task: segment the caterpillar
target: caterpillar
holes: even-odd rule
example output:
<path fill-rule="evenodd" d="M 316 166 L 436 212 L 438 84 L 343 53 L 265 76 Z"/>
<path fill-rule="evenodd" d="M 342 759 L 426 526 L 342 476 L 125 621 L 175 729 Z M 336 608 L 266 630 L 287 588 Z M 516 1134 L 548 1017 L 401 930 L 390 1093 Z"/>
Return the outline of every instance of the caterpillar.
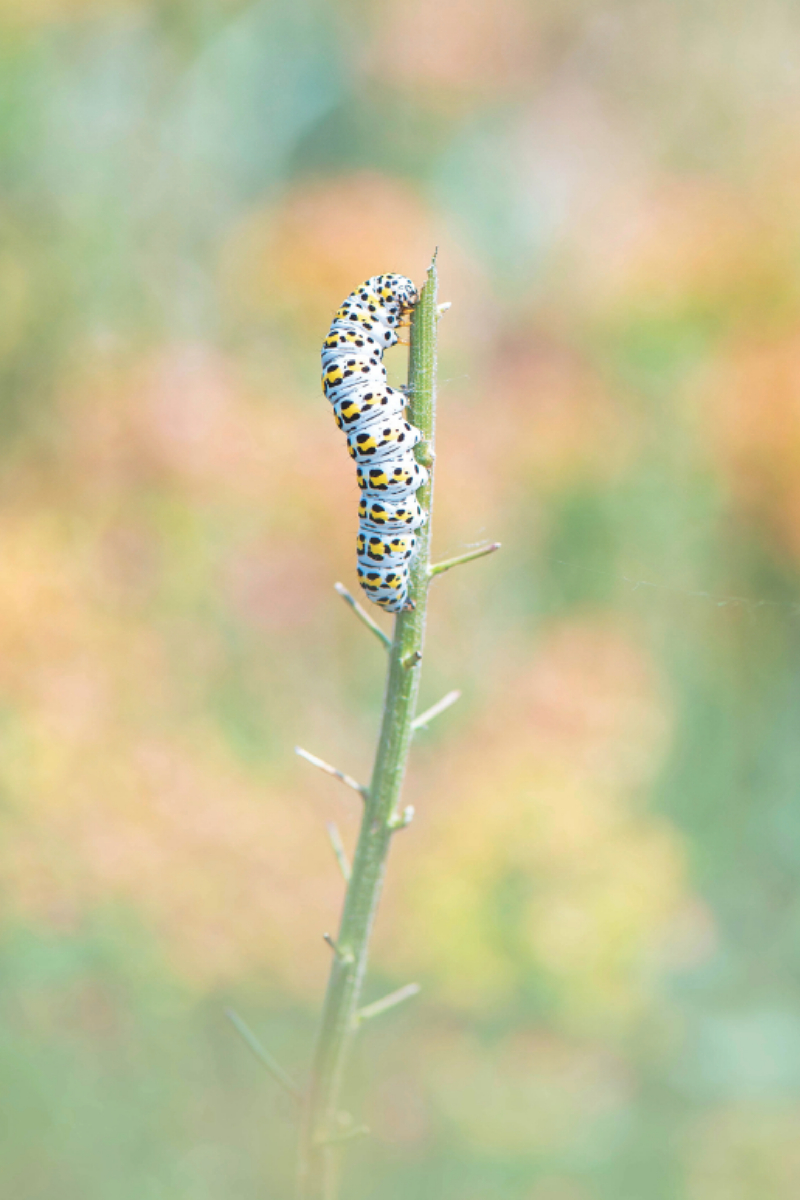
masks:
<path fill-rule="evenodd" d="M 421 439 L 421 433 L 405 417 L 407 394 L 388 385 L 382 354 L 398 342 L 397 330 L 419 299 L 414 282 L 400 274 L 384 274 L 369 278 L 349 295 L 336 313 L 322 348 L 322 385 L 337 424 L 345 434 L 350 455 L 355 460 L 357 481 L 361 493 L 358 512 L 357 567 L 358 580 L 370 600 L 387 611 L 398 612 L 414 608 L 408 596 L 411 563 L 417 549 L 416 531 L 428 520 L 414 494 L 428 480 L 428 472 L 415 458 L 413 448 Z"/>

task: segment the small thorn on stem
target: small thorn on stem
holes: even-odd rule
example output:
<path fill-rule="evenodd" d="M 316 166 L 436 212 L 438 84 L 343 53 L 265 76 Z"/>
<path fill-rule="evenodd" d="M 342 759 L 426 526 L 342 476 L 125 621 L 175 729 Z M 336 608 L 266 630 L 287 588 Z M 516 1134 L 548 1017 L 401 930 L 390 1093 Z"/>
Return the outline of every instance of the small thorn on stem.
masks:
<path fill-rule="evenodd" d="M 408 805 L 403 809 L 402 813 L 393 815 L 389 820 L 389 829 L 393 832 L 397 832 L 409 826 L 415 814 L 415 810 L 412 805 Z"/>
<path fill-rule="evenodd" d="M 322 934 L 323 939 L 330 947 L 339 961 L 346 964 L 354 961 L 352 953 L 348 951 L 341 950 L 337 943 L 330 933 L 326 932 Z"/>
<path fill-rule="evenodd" d="M 410 669 L 417 665 L 422 659 L 422 653 L 417 649 L 405 657 L 402 661 L 402 665 L 404 669 Z"/>
<path fill-rule="evenodd" d="M 360 785 L 357 781 L 321 759 L 297 745 L 294 749 L 297 755 L 326 773 L 342 782 L 365 798 L 368 790 Z"/>
<path fill-rule="evenodd" d="M 410 983 L 374 1002 L 359 1009 L 355 1015 L 355 1023 L 359 1024 L 363 1021 L 368 1020 L 385 1012 L 418 994 L 421 990 L 419 983 Z"/>
<path fill-rule="evenodd" d="M 333 585 L 336 591 L 352 609 L 356 615 L 378 639 L 387 651 L 391 649 L 392 641 L 366 611 L 356 600 L 342 583 L 338 582 Z"/>
<path fill-rule="evenodd" d="M 445 695 L 441 700 L 414 719 L 411 726 L 412 730 L 416 730 L 427 727 L 428 722 L 432 720 L 457 702 L 460 698 L 462 694 L 460 690 L 453 690 Z"/>
<path fill-rule="evenodd" d="M 345 882 L 349 882 L 351 875 L 351 867 L 339 832 L 336 824 L 332 822 L 327 822 L 326 828 L 333 851 Z"/>
<path fill-rule="evenodd" d="M 366 1125 L 361 1125 L 355 1126 L 340 1133 L 321 1135 L 315 1139 L 316 1145 L 325 1146 L 335 1145 L 350 1141 L 360 1137 L 369 1135 L 371 1129 Z"/>
<path fill-rule="evenodd" d="M 428 573 L 430 579 L 457 566 L 474 560 L 495 552 L 501 548 L 501 543 L 496 542 L 434 565 L 430 566 Z"/>
<path fill-rule="evenodd" d="M 225 1015 L 237 1031 L 242 1039 L 260 1062 L 280 1085 L 297 1100 L 302 1098 L 302 1091 L 291 1078 L 266 1050 L 241 1017 L 233 1009 L 227 1008 Z"/>
<path fill-rule="evenodd" d="M 452 306 L 452 302 L 445 302 L 437 305 L 437 318 L 440 319 Z"/>

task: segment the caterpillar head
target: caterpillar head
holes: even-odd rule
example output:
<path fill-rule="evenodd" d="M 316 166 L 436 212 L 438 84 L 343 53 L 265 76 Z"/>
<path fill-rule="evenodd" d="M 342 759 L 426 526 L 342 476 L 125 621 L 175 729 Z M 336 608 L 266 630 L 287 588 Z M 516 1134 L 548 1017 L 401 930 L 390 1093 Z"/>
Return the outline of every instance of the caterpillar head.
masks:
<path fill-rule="evenodd" d="M 418 293 L 413 281 L 399 274 L 385 274 L 371 277 L 358 287 L 351 295 L 345 303 L 355 304 L 374 320 L 388 326 L 395 326 L 403 322 L 410 309 L 418 302 Z"/>
<path fill-rule="evenodd" d="M 404 309 L 414 306 L 419 301 L 418 293 L 415 285 L 409 278 L 395 273 L 391 273 L 378 276 L 369 281 L 373 289 L 385 302 L 398 304 Z"/>

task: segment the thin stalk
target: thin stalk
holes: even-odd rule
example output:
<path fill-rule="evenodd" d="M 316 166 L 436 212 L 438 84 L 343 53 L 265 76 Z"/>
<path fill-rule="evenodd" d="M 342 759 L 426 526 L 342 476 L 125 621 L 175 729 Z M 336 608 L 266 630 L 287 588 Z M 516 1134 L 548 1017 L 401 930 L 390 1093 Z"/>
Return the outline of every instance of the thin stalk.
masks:
<path fill-rule="evenodd" d="M 494 552 L 501 548 L 501 543 L 497 542 L 472 550 L 448 560 L 432 565 L 429 570 L 430 577 L 434 577 L 455 567 L 485 556 Z"/>
<path fill-rule="evenodd" d="M 365 795 L 366 789 L 350 776 L 329 764 L 323 760 L 300 747 L 296 745 L 295 753 L 306 761 L 343 783 L 361 795 Z"/>
<path fill-rule="evenodd" d="M 419 983 L 410 983 L 398 989 L 377 1001 L 358 1010 L 356 1017 L 357 1024 L 371 1019 L 401 1004 L 406 1000 L 419 994 L 421 989 Z"/>
<path fill-rule="evenodd" d="M 297 1100 L 302 1098 L 302 1091 L 275 1060 L 266 1050 L 241 1017 L 233 1009 L 226 1009 L 226 1015 L 234 1027 L 256 1057 L 279 1084 Z"/>
<path fill-rule="evenodd" d="M 414 719 L 412 726 L 414 731 L 419 729 L 426 728 L 429 722 L 454 705 L 460 698 L 462 694 L 460 690 L 452 690 L 445 695 L 442 699 Z"/>
<path fill-rule="evenodd" d="M 389 850 L 395 829 L 402 826 L 398 808 L 412 735 L 421 671 L 429 578 L 436 387 L 437 307 L 437 277 L 435 255 L 412 320 L 409 375 L 410 419 L 423 435 L 416 454 L 432 475 L 417 495 L 429 521 L 418 532 L 418 551 L 411 573 L 410 596 L 415 609 L 396 615 L 379 740 L 371 781 L 366 791 L 364 812 L 331 968 L 305 1107 L 300 1149 L 299 1200 L 335 1200 L 338 1149 L 333 1144 L 342 1131 L 340 1099 L 366 966 L 369 940 L 381 893 Z"/>
<path fill-rule="evenodd" d="M 392 641 L 359 603 L 355 599 L 345 586 L 338 581 L 333 587 L 351 608 L 361 621 L 366 625 L 382 644 L 386 650 L 391 650 Z"/>

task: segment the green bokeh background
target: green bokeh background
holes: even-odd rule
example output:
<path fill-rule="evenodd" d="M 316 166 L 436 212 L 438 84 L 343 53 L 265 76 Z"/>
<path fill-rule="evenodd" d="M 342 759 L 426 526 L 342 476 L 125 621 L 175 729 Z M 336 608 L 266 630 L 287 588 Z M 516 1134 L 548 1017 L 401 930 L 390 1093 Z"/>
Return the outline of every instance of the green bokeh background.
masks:
<path fill-rule="evenodd" d="M 298 1079 L 306 1072 L 328 964 L 321 931 L 335 927 L 342 895 L 324 824 L 334 819 L 351 845 L 359 822 L 356 799 L 292 757 L 295 741 L 365 779 L 381 706 L 383 656 L 331 590 L 336 578 L 354 587 L 355 479 L 318 387 L 318 348 L 336 305 L 367 274 L 398 269 L 419 281 L 438 244 L 443 299 L 435 548 L 441 558 L 497 538 L 503 553 L 442 578 L 434 590 L 423 699 L 460 687 L 463 700 L 417 740 L 406 793 L 418 816 L 396 844 L 368 982 L 368 999 L 417 978 L 423 994 L 365 1031 L 355 1058 L 350 1103 L 374 1134 L 349 1152 L 343 1196 L 362 1200 L 794 1200 L 800 1193 L 800 602 L 796 599 L 800 550 L 800 14 L 788 0 L 696 3 L 618 0 L 315 0 L 246 4 L 231 0 L 0 0 L 0 790 L 0 1143 L 7 1200 L 290 1200 L 295 1114 L 223 1019 L 233 1004 Z"/>

